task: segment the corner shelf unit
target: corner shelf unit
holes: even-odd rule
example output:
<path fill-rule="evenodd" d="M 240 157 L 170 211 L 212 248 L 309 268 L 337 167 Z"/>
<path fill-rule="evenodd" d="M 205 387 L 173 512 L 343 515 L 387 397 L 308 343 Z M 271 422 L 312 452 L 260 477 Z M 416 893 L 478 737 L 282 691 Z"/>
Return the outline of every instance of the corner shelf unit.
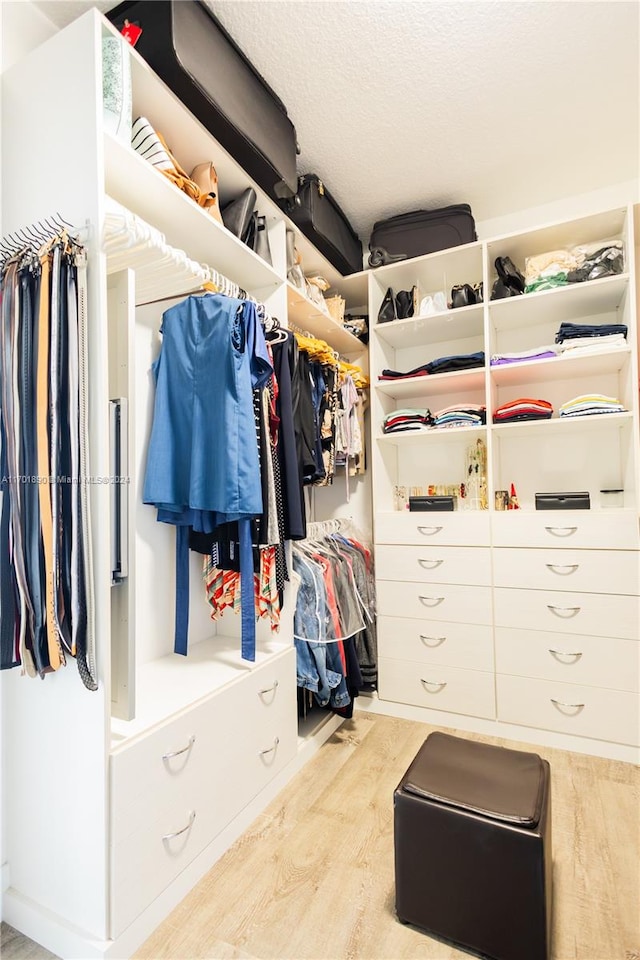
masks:
<path fill-rule="evenodd" d="M 635 264 L 640 238 L 632 207 L 623 207 L 459 247 L 370 271 L 369 292 L 374 525 L 379 615 L 379 709 L 426 721 L 635 761 L 640 743 L 640 428 L 638 385 L 638 336 Z M 624 241 L 625 273 L 491 302 L 495 257 L 508 256 L 524 272 L 526 257 L 579 244 L 615 239 Z M 467 450 L 480 439 L 487 447 L 487 510 L 468 510 L 463 499 L 455 512 L 416 513 L 395 508 L 397 490 L 459 485 L 466 481 Z M 385 292 L 418 288 L 418 300 L 442 290 L 449 299 L 452 285 L 483 282 L 485 302 L 428 316 L 375 323 Z M 551 357 L 491 365 L 491 355 L 537 350 L 553 343 L 561 321 L 594 324 L 624 323 L 628 329 L 625 345 L 604 344 Z M 462 403 L 486 406 L 487 425 L 383 434 L 383 418 L 402 408 L 437 410 Z M 481 368 L 380 381 L 383 369 L 407 372 L 435 359 L 479 352 L 486 354 Z M 495 408 L 519 398 L 545 399 L 553 405 L 552 419 L 492 423 Z M 593 392 L 618 399 L 625 412 L 560 418 L 560 404 Z M 536 492 L 589 491 L 591 510 L 536 511 Z M 520 510 L 495 510 L 494 492 L 508 490 L 515 485 Z M 604 489 L 623 490 L 618 510 L 609 506 Z"/>

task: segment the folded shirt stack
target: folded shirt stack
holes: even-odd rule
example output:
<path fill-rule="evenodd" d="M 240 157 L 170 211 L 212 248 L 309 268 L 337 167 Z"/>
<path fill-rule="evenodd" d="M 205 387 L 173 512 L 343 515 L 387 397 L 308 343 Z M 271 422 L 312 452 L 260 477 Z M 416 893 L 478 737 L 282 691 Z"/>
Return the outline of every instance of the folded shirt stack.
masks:
<path fill-rule="evenodd" d="M 571 353 L 595 353 L 610 348 L 626 347 L 627 343 L 626 336 L 621 333 L 612 333 L 612 334 L 601 336 L 595 336 L 577 337 L 566 340 L 558 344 L 556 349 L 563 355 Z"/>
<path fill-rule="evenodd" d="M 525 398 L 519 398 L 502 405 L 495 410 L 493 414 L 493 423 L 500 423 L 529 420 L 550 419 L 553 413 L 553 407 L 548 401 L 539 399 Z"/>
<path fill-rule="evenodd" d="M 626 339 L 628 329 L 626 324 L 580 324 L 569 322 L 562 322 L 555 337 L 556 344 L 560 344 L 570 340 L 589 338 L 599 338 L 608 337 L 614 335 L 621 335 Z"/>
<path fill-rule="evenodd" d="M 414 431 L 424 431 L 430 428 L 432 421 L 432 416 L 429 409 L 424 409 L 420 410 L 411 408 L 407 408 L 397 410 L 387 416 L 383 422 L 383 430 L 384 434 Z"/>
<path fill-rule="evenodd" d="M 380 380 L 391 380 L 422 376 L 484 366 L 485 360 L 485 353 L 481 351 L 471 354 L 450 356 L 439 358 L 406 372 L 401 372 L 388 369 L 384 369 L 379 377 Z"/>
<path fill-rule="evenodd" d="M 551 358 L 556 356 L 560 348 L 555 345 L 549 345 L 547 346 L 541 346 L 527 350 L 518 352 L 498 353 L 492 355 L 490 361 L 490 366 L 502 365 L 526 361 L 531 361 Z"/>
<path fill-rule="evenodd" d="M 595 415 L 626 412 L 626 408 L 622 405 L 618 399 L 596 394 L 578 396 L 562 404 L 559 409 L 559 415 L 562 417 L 574 417 L 590 415 Z"/>
<path fill-rule="evenodd" d="M 439 429 L 482 425 L 486 423 L 486 409 L 484 405 L 475 404 L 460 403 L 448 407 L 434 413 L 433 418 L 433 427 Z"/>

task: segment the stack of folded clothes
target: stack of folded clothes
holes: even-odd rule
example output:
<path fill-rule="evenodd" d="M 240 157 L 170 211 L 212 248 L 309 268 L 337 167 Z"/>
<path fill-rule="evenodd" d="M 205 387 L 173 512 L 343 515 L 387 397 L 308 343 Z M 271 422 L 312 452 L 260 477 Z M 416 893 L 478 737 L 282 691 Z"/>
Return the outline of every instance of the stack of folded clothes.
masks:
<path fill-rule="evenodd" d="M 624 271 L 624 252 L 622 240 L 607 240 L 575 246 L 569 249 L 560 249 L 526 258 L 525 265 L 525 293 L 551 289 L 571 283 L 582 282 L 620 274 Z"/>
<path fill-rule="evenodd" d="M 580 261 L 572 251 L 565 249 L 560 249 L 526 258 L 525 263 L 525 293 L 547 290 L 568 284 L 568 274 L 578 268 Z"/>
<path fill-rule="evenodd" d="M 432 421 L 432 416 L 429 409 L 418 410 L 418 409 L 407 408 L 397 410 L 387 416 L 383 422 L 383 430 L 384 434 L 414 431 L 424 431 L 430 428 Z"/>
<path fill-rule="evenodd" d="M 436 428 L 451 428 L 473 426 L 478 426 L 486 423 L 486 410 L 485 406 L 476 404 L 460 403 L 445 408 L 434 413 L 433 418 L 433 426 Z"/>
<path fill-rule="evenodd" d="M 530 420 L 551 419 L 553 412 L 553 407 L 548 401 L 539 399 L 525 398 L 519 398 L 502 405 L 495 410 L 493 414 L 493 423 L 501 423 Z"/>
<path fill-rule="evenodd" d="M 531 361 L 551 358 L 556 356 L 560 348 L 554 345 L 536 347 L 526 351 L 503 353 L 497 353 L 492 355 L 490 361 L 490 366 L 503 365 L 526 361 Z"/>
<path fill-rule="evenodd" d="M 400 372 L 388 369 L 384 369 L 379 377 L 380 380 L 391 380 L 422 376 L 473 368 L 485 366 L 485 353 L 480 351 L 471 354 L 450 356 L 439 358 L 406 372 Z"/>
<path fill-rule="evenodd" d="M 574 417 L 615 413 L 626 412 L 626 408 L 622 405 L 618 399 L 596 394 L 578 396 L 564 403 L 560 406 L 559 413 L 560 417 Z"/>
<path fill-rule="evenodd" d="M 568 322 L 562 322 L 554 340 L 563 354 L 570 350 L 576 350 L 582 352 L 594 352 L 611 347 L 626 346 L 627 326 L 623 324 L 579 324 Z"/>

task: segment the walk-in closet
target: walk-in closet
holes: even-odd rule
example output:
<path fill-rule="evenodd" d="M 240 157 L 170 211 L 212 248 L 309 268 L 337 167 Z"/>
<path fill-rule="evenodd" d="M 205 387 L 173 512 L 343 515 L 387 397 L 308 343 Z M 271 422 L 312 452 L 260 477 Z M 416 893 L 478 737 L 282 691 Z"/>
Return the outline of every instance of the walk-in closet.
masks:
<path fill-rule="evenodd" d="M 205 960 L 212 957 L 450 960 L 481 954 L 500 960 L 627 960 L 640 956 L 638 809 L 640 729 L 640 295 L 639 14 L 635 3 L 571 3 L 205 0 L 75 3 L 3 2 L 0 258 L 0 609 L 2 952 L 17 960 Z M 493 922 L 465 887 L 464 858 L 446 849 L 458 816 L 489 820 L 497 836 L 525 837 L 545 861 L 529 886 L 505 860 L 487 861 L 485 896 L 496 873 L 513 899 Z M 413 895 L 430 876 L 430 850 L 453 919 L 401 915 L 405 856 Z M 541 908 L 541 947 L 509 948 L 522 891 Z M 419 758 L 449 735 L 478 757 L 461 771 Z M 524 756 L 531 764 L 499 801 L 493 793 Z M 534 788 L 535 815 L 521 812 L 538 763 L 548 780 Z"/>

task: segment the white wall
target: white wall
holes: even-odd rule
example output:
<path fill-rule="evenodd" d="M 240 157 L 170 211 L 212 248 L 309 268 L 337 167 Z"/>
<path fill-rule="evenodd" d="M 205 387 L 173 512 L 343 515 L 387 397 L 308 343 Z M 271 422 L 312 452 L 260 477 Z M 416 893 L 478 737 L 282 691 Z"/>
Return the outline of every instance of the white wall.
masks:
<path fill-rule="evenodd" d="M 0 67 L 3 71 L 16 62 L 55 33 L 57 28 L 35 5 L 27 0 L 1 0 L 0 5 L 0 29 L 2 36 Z"/>
<path fill-rule="evenodd" d="M 633 180 L 612 185 L 606 188 L 584 194 L 569 196 L 560 201 L 529 208 L 496 218 L 484 220 L 476 224 L 478 238 L 482 240 L 522 230 L 526 230 L 564 219 L 568 220 L 598 212 L 603 210 L 640 202 L 640 177 Z"/>

